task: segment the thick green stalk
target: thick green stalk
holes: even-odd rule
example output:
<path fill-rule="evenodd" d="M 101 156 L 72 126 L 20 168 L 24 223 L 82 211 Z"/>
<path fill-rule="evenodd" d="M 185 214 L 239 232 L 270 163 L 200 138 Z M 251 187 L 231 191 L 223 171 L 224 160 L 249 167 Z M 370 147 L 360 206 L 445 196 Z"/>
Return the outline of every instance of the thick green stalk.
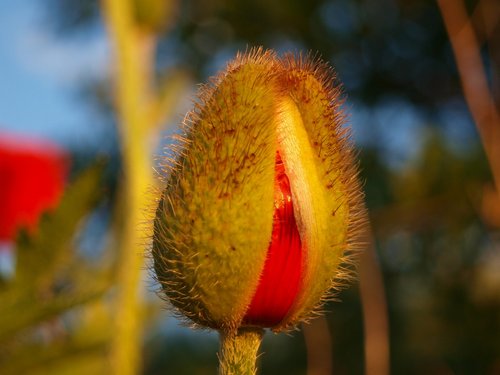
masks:
<path fill-rule="evenodd" d="M 219 355 L 219 375 L 253 375 L 257 373 L 256 361 L 259 347 L 264 333 L 263 329 L 255 328 L 253 329 L 241 329 L 234 333 L 220 333 L 220 340 L 221 342 Z"/>
<path fill-rule="evenodd" d="M 121 133 L 125 180 L 124 192 L 125 210 L 123 234 L 117 268 L 117 293 L 114 307 L 117 318 L 113 332 L 110 354 L 111 373 L 118 375 L 133 375 L 138 373 L 141 366 L 140 358 L 142 323 L 140 297 L 140 276 L 144 266 L 143 248 L 146 235 L 144 224 L 144 211 L 148 204 L 148 191 L 153 184 L 152 170 L 148 140 L 153 125 L 146 114 L 150 98 L 150 71 L 152 63 L 154 40 L 150 35 L 144 35 L 135 25 L 130 1 L 116 0 L 103 0 L 103 9 L 115 54 L 115 96 Z"/>

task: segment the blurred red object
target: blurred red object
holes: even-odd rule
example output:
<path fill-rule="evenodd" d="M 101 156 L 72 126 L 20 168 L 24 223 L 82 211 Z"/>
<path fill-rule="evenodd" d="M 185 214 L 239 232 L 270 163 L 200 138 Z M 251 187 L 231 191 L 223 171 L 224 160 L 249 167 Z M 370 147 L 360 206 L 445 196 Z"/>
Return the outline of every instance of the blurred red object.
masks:
<path fill-rule="evenodd" d="M 32 231 L 37 227 L 39 217 L 44 211 L 52 209 L 57 205 L 64 189 L 69 163 L 69 156 L 64 150 L 48 141 L 22 137 L 18 135 L 0 133 L 0 241 L 8 242 L 14 240 L 17 232 L 21 227 L 26 227 Z"/>

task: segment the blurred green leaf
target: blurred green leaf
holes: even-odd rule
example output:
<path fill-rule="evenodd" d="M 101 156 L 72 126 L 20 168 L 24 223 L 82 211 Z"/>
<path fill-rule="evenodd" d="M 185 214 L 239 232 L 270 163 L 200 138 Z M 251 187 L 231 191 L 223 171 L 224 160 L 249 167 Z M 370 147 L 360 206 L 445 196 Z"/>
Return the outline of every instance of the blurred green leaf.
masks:
<path fill-rule="evenodd" d="M 103 191 L 101 185 L 104 163 L 98 162 L 81 173 L 66 190 L 57 209 L 44 215 L 35 233 L 20 232 L 15 248 L 16 256 L 16 270 L 13 279 L 6 282 L 0 292 L 0 374 L 18 374 L 25 373 L 36 374 L 75 373 L 67 369 L 63 371 L 64 363 L 75 363 L 81 358 L 88 358 L 83 362 L 90 363 L 99 353 L 101 366 L 104 358 L 102 354 L 105 341 L 103 336 L 87 337 L 87 340 L 71 341 L 71 333 L 77 331 L 78 324 L 68 330 L 63 329 L 63 336 L 52 333 L 56 338 L 42 339 L 43 333 L 65 316 L 76 307 L 100 297 L 108 290 L 111 284 L 111 271 L 109 266 L 96 267 L 77 254 L 74 243 L 83 221 L 96 207 L 103 197 Z"/>
<path fill-rule="evenodd" d="M 8 362 L 1 368 L 4 375 L 28 374 L 74 374 L 79 373 L 84 374 L 83 370 L 89 371 L 89 366 L 81 368 L 79 372 L 75 368 L 76 363 L 88 364 L 94 362 L 100 363 L 101 368 L 106 347 L 106 341 L 102 340 L 85 342 L 74 342 L 70 339 L 55 342 L 49 345 L 41 343 L 22 346 L 19 350 L 10 357 Z M 96 368 L 95 363 L 92 367 Z M 94 370 L 93 374 L 97 373 Z"/>
<path fill-rule="evenodd" d="M 66 190 L 58 207 L 53 213 L 47 213 L 43 215 L 37 233 L 32 235 L 22 232 L 18 237 L 16 248 L 17 265 L 15 275 L 14 284 L 34 287 L 39 289 L 48 287 L 51 281 L 55 281 L 54 275 L 71 260 L 75 257 L 75 253 L 71 247 L 73 238 L 83 218 L 89 214 L 95 207 L 102 196 L 102 191 L 100 187 L 100 180 L 103 170 L 103 163 L 98 163 L 83 172 L 77 178 Z"/>

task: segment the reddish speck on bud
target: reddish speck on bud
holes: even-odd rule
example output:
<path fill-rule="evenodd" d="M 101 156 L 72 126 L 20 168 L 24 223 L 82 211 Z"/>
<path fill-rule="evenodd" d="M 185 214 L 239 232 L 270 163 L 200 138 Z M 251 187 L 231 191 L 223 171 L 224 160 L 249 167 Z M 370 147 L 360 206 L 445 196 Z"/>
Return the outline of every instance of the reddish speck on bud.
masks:
<path fill-rule="evenodd" d="M 269 246 L 267 256 L 257 289 L 244 318 L 244 324 L 270 327 L 279 324 L 285 317 L 292 305 L 298 292 L 300 286 L 302 266 L 302 246 L 295 218 L 289 179 L 286 174 L 284 165 L 279 152 L 277 152 L 275 168 L 276 172 L 275 179 L 275 207 L 273 219 L 273 228 L 271 242 Z"/>

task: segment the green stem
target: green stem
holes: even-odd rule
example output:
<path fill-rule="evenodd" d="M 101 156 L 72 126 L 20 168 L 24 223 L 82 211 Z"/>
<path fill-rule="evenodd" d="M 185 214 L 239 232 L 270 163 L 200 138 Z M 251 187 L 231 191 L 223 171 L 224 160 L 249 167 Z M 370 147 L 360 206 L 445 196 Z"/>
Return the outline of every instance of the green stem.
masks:
<path fill-rule="evenodd" d="M 220 351 L 218 356 L 220 365 L 219 370 L 219 375 L 253 375 L 257 373 L 256 361 L 259 347 L 264 333 L 262 329 L 255 328 L 253 329 L 241 329 L 234 333 L 230 333 L 220 332 Z"/>
<path fill-rule="evenodd" d="M 110 373 L 116 375 L 134 375 L 140 372 L 141 364 L 140 352 L 142 341 L 142 328 L 141 303 L 139 291 L 141 273 L 144 267 L 143 248 L 144 239 L 149 236 L 144 225 L 144 211 L 150 201 L 148 197 L 148 191 L 153 184 L 152 167 L 150 157 L 149 137 L 154 126 L 146 114 L 151 92 L 150 85 L 154 46 L 154 37 L 143 34 L 135 25 L 130 1 L 116 0 L 103 0 L 102 5 L 115 53 L 115 95 L 122 140 L 125 181 L 124 187 L 126 212 L 124 218 L 124 230 L 117 267 L 117 291 L 115 303 L 117 316 L 110 351 Z"/>

